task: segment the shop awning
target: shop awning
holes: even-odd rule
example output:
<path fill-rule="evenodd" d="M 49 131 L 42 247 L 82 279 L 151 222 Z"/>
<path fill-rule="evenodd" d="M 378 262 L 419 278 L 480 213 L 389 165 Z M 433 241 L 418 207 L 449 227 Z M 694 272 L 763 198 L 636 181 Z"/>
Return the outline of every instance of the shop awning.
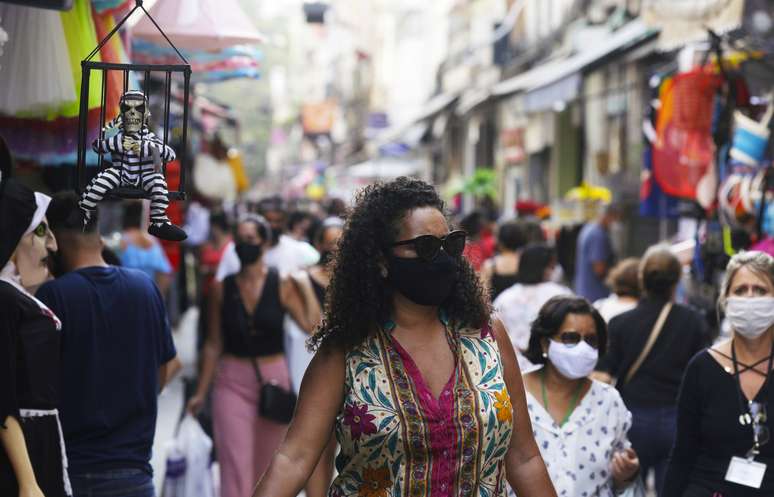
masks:
<path fill-rule="evenodd" d="M 491 89 L 474 88 L 465 91 L 462 95 L 455 109 L 455 113 L 460 116 L 463 116 L 488 100 L 491 95 Z"/>
<path fill-rule="evenodd" d="M 181 49 L 214 51 L 242 44 L 258 44 L 264 41 L 263 35 L 257 30 L 236 0 L 166 0 L 158 2 L 150 9 L 150 13 L 174 44 Z M 141 19 L 131 32 L 133 36 L 161 45 L 166 43 L 163 37 L 147 16 Z"/>
<path fill-rule="evenodd" d="M 400 142 L 405 143 L 411 141 L 416 141 L 415 146 L 418 141 L 412 139 L 421 137 L 427 129 L 427 125 L 424 121 L 431 119 L 451 106 L 458 98 L 457 93 L 444 93 L 436 96 L 427 101 L 410 119 L 400 124 L 390 127 L 376 137 L 376 141 L 380 146 L 394 142 Z"/>
<path fill-rule="evenodd" d="M 443 93 L 445 94 L 440 94 L 430 99 L 413 118 L 411 122 L 416 122 L 431 118 L 443 111 L 457 100 L 458 96 L 456 93 Z"/>
<path fill-rule="evenodd" d="M 528 113 L 551 108 L 555 102 L 571 100 L 577 97 L 579 91 L 582 71 L 606 58 L 633 48 L 658 35 L 658 30 L 649 27 L 640 20 L 635 20 L 630 22 L 611 34 L 605 43 L 593 46 L 570 56 L 548 62 L 519 75 L 499 83 L 493 87 L 493 96 L 500 97 L 519 92 L 525 92 L 525 109 Z"/>
<path fill-rule="evenodd" d="M 373 180 L 374 179 L 387 179 L 396 178 L 400 176 L 410 176 L 418 174 L 420 170 L 420 165 L 414 161 L 385 157 L 381 157 L 350 166 L 346 171 L 346 175 L 352 178 Z"/>

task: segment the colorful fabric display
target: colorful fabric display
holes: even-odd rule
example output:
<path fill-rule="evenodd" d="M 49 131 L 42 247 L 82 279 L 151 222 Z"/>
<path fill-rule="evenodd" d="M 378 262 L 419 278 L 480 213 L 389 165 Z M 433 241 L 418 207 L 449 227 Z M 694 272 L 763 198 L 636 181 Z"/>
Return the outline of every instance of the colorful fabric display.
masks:
<path fill-rule="evenodd" d="M 259 78 L 261 74 L 260 68 L 263 57 L 262 51 L 248 46 L 236 46 L 214 52 L 179 50 L 191 66 L 193 74 L 192 79 L 198 82 L 214 82 L 237 78 Z M 132 44 L 132 58 L 135 63 L 148 64 L 178 64 L 183 63 L 172 47 L 159 45 L 140 39 L 133 39 Z"/>
<path fill-rule="evenodd" d="M 661 106 L 656 125 L 657 138 L 653 146 L 653 167 L 654 177 L 664 191 L 670 195 L 691 199 L 696 198 L 696 186 L 707 173 L 714 160 L 714 146 L 711 131 L 713 103 L 717 89 L 722 83 L 721 77 L 704 69 L 700 69 L 678 75 L 663 84 L 660 91 Z"/>
<path fill-rule="evenodd" d="M 70 59 L 65 32 L 60 13 L 52 10 L 36 9 L 0 3 L 0 17 L 11 41 L 5 45 L 0 61 L 5 76 L 0 79 L 0 113 L 25 117 L 54 117 L 61 114 L 63 107 L 77 102 L 77 93 L 70 66 Z"/>
<path fill-rule="evenodd" d="M 733 138 L 733 146 L 730 152 L 732 158 L 745 164 L 751 165 L 755 165 L 759 163 L 764 159 L 770 134 L 769 123 L 774 113 L 774 102 L 770 102 L 760 122 L 752 119 L 737 111 L 734 114 L 735 130 Z"/>
<path fill-rule="evenodd" d="M 662 189 L 657 181 L 654 179 L 652 171 L 652 150 L 648 146 L 643 153 L 643 168 L 641 177 L 640 200 L 640 216 L 649 217 L 675 219 L 680 216 L 679 207 L 680 202 L 678 198 L 667 195 Z"/>
<path fill-rule="evenodd" d="M 104 14 L 117 15 L 127 10 L 133 6 L 134 2 L 133 0 L 91 0 L 92 6 L 96 14 Z"/>
<path fill-rule="evenodd" d="M 76 0 L 72 10 L 65 12 L 28 8 L 0 4 L 0 17 L 9 31 L 11 41 L 0 58 L 0 67 L 14 67 L 13 77 L 0 78 L 0 132 L 17 158 L 35 161 L 44 165 L 75 163 L 77 154 L 80 88 L 81 84 L 81 62 L 116 25 L 113 13 L 125 8 L 131 2 L 112 0 L 97 1 L 93 12 L 90 0 Z M 94 140 L 100 127 L 99 119 L 101 102 L 102 71 L 93 70 L 90 76 L 87 144 Z M 105 119 L 118 113 L 118 100 L 123 90 L 123 75 L 121 71 L 107 71 Z M 120 37 L 115 35 L 91 60 L 125 63 L 129 60 Z M 97 156 L 89 149 L 87 153 L 87 165 L 97 164 Z M 135 74 L 130 74 L 130 86 L 138 89 Z"/>

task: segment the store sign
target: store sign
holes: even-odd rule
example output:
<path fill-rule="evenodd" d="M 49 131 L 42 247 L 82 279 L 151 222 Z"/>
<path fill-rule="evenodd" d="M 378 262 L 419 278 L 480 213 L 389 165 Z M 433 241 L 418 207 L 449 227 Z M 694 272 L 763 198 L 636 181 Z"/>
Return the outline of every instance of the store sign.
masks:
<path fill-rule="evenodd" d="M 304 133 L 308 135 L 314 135 L 330 133 L 333 127 L 335 110 L 336 110 L 336 103 L 332 101 L 325 101 L 320 103 L 308 104 L 304 104 L 302 108 L 302 121 Z"/>
<path fill-rule="evenodd" d="M 526 154 L 524 144 L 524 138 L 525 132 L 523 128 L 504 129 L 500 134 L 500 142 L 504 158 L 507 165 L 514 165 L 523 163 L 526 158 Z"/>

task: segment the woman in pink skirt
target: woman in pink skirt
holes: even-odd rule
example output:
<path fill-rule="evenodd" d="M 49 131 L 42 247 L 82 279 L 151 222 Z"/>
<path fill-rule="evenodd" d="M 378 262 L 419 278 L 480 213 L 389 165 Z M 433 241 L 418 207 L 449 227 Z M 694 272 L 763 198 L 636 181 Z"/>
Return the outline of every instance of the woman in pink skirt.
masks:
<path fill-rule="evenodd" d="M 194 413 L 200 409 L 214 379 L 213 409 L 215 444 L 221 469 L 221 497 L 244 497 L 250 494 L 255 481 L 266 469 L 288 426 L 260 417 L 258 413 L 260 382 L 274 383 L 290 391 L 289 374 L 283 348 L 283 320 L 287 312 L 304 328 L 311 328 L 307 321 L 302 302 L 296 288 L 290 280 L 280 276 L 277 270 L 266 266 L 261 259 L 265 248 L 270 245 L 271 229 L 261 216 L 250 215 L 241 219 L 235 229 L 236 250 L 241 262 L 240 272 L 213 286 L 211 291 L 209 333 L 205 346 L 200 379 L 196 393 L 189 402 L 188 409 Z"/>

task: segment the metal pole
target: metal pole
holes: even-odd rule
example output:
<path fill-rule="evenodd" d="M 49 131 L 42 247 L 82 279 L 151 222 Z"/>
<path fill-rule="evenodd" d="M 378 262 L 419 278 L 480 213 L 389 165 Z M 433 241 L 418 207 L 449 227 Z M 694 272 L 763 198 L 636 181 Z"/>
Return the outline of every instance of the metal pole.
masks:
<path fill-rule="evenodd" d="M 78 139 L 79 143 L 78 150 L 78 156 L 76 168 L 77 183 L 76 184 L 76 190 L 79 194 L 83 191 L 85 179 L 86 156 L 88 144 L 87 145 L 88 115 L 89 79 L 90 71 L 85 62 L 82 62 L 82 77 L 80 97 L 79 122 L 79 130 Z"/>
<path fill-rule="evenodd" d="M 184 86 L 183 109 L 183 126 L 181 146 L 182 147 L 180 163 L 180 180 L 179 191 L 181 195 L 181 199 L 185 199 L 186 193 L 186 172 L 188 167 L 187 140 L 188 115 L 189 109 L 189 95 L 191 71 L 190 66 L 184 70 Z"/>

